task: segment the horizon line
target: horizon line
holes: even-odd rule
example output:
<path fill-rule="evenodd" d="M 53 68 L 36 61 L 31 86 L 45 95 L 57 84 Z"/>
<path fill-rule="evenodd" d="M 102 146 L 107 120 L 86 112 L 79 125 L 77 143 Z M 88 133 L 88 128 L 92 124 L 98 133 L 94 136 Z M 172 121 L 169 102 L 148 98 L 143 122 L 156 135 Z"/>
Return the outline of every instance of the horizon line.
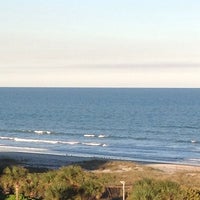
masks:
<path fill-rule="evenodd" d="M 73 86 L 0 86 L 0 89 L 10 89 L 28 89 L 200 89 L 200 87 L 108 87 L 98 86 L 100 87 L 94 86 L 83 86 L 79 87 Z"/>

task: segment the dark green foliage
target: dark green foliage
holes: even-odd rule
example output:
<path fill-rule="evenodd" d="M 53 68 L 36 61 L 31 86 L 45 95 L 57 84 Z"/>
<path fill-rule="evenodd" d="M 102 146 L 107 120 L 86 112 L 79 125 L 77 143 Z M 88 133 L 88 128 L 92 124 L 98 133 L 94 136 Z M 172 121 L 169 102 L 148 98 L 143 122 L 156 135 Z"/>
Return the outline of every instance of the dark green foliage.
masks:
<path fill-rule="evenodd" d="M 0 200 L 15 200 L 15 191 L 17 186 L 19 188 L 20 200 L 89 200 L 93 200 L 100 199 L 102 195 L 105 191 L 105 186 L 109 187 L 108 179 L 111 179 L 110 176 L 103 176 L 97 173 L 95 174 L 84 170 L 78 166 L 73 166 L 63 167 L 58 170 L 51 170 L 47 172 L 39 173 L 29 173 L 28 170 L 22 167 L 13 166 L 5 168 L 0 178 Z M 150 179 L 144 179 L 135 183 L 132 190 L 128 196 L 127 200 L 196 200 L 200 200 L 200 192 L 199 188 L 187 188 L 186 186 L 182 187 L 178 184 L 174 182 L 168 181 L 162 181 Z"/>
<path fill-rule="evenodd" d="M 19 186 L 19 192 L 25 200 L 25 196 L 26 197 L 34 199 L 57 200 L 93 199 L 94 199 L 104 191 L 103 185 L 100 179 L 97 179 L 94 174 L 83 171 L 79 166 L 75 166 L 63 167 L 58 170 L 53 170 L 48 172 L 42 173 L 29 173 L 25 168 L 19 167 L 13 166 L 15 167 L 10 167 L 5 169 L 1 179 L 0 183 L 5 194 L 14 194 L 15 192 L 16 185 Z M 15 196 L 9 196 L 10 200 Z"/>
<path fill-rule="evenodd" d="M 0 188 L 0 200 L 4 200 L 6 196 L 5 195 L 1 187 Z"/>
<path fill-rule="evenodd" d="M 11 167 L 6 167 L 4 171 L 3 172 L 3 176 L 1 178 L 1 185 L 3 189 L 6 193 L 14 193 L 16 185 L 23 184 L 24 176 L 25 178 L 28 172 L 28 170 L 24 169 L 26 168 L 15 166 Z"/>
<path fill-rule="evenodd" d="M 14 195 L 10 195 L 7 197 L 3 199 L 5 200 L 16 200 L 16 196 Z M 19 200 L 32 200 L 25 197 L 22 195 L 20 195 L 19 198 Z"/>

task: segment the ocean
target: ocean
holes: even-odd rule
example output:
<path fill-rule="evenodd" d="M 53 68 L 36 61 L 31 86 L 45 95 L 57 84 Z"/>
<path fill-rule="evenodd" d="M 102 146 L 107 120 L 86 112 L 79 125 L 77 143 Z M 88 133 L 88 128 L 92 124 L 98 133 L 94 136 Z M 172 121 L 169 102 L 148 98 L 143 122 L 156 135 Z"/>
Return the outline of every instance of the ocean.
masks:
<path fill-rule="evenodd" d="M 0 88 L 0 151 L 23 152 L 90 157 L 119 159 L 137 161 L 177 163 L 186 164 L 200 165 L 200 89 L 157 89 L 93 88 Z"/>

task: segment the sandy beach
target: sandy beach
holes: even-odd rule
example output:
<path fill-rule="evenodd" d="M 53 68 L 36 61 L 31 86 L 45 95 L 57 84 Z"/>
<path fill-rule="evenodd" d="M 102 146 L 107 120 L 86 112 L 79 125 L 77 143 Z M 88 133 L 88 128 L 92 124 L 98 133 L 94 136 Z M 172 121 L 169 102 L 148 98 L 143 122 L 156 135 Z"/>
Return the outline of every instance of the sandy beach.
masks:
<path fill-rule="evenodd" d="M 12 165 L 16 164 L 24 166 L 24 167 L 37 168 L 56 169 L 61 167 L 64 166 L 76 163 L 86 161 L 98 160 L 102 160 L 104 159 L 100 159 L 91 157 L 83 157 L 67 156 L 69 155 L 64 156 L 60 155 L 44 154 L 33 153 L 15 152 L 0 152 L 0 167 L 4 167 L 8 165 Z M 191 171 L 200 172 L 200 166 L 186 165 L 180 164 L 158 163 L 148 163 L 143 162 L 143 163 L 138 162 L 140 166 L 141 165 L 153 168 L 170 174 L 171 173 L 187 171 Z M 104 161 L 108 161 L 110 160 L 106 160 Z"/>
<path fill-rule="evenodd" d="M 93 159 L 91 158 L 84 157 L 64 156 L 60 155 L 44 154 L 33 153 L 15 152 L 0 152 L 0 166 L 3 166 L 15 164 L 21 165 L 25 167 L 38 168 L 56 169 L 60 167 L 75 163 L 83 161 L 88 161 Z"/>
<path fill-rule="evenodd" d="M 183 164 L 162 164 L 158 163 L 156 164 L 147 164 L 147 166 L 160 170 L 162 170 L 164 172 L 169 173 L 182 172 L 186 171 L 184 172 L 191 171 L 196 172 L 200 172 L 200 166 L 187 165 Z"/>

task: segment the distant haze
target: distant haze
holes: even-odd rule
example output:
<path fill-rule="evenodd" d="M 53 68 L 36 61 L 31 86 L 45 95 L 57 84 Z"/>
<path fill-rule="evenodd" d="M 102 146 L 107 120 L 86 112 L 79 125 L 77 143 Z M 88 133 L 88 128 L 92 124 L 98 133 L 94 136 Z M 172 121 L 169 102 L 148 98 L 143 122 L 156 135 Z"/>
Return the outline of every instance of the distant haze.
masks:
<path fill-rule="evenodd" d="M 200 87 L 200 28 L 199 24 L 200 18 L 200 1 L 194 0 L 188 1 L 170 0 L 166 1 L 152 0 L 144 0 L 140 1 L 132 0 L 103 0 L 99 1 L 91 0 L 50 0 L 46 1 L 38 0 L 9 0 L 0 2 L 0 23 L 1 27 L 0 36 L 0 87 L 8 86 L 41 87 Z"/>

